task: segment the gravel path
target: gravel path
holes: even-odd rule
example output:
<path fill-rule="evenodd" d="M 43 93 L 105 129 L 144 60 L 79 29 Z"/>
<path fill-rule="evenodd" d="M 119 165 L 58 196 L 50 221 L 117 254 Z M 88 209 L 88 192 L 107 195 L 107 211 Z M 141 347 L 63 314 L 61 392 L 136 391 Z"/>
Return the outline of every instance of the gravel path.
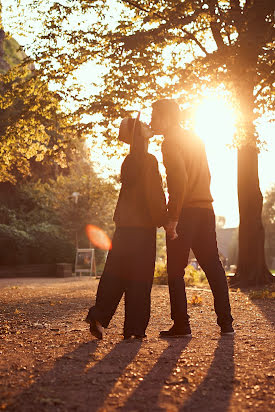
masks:
<path fill-rule="evenodd" d="M 83 320 L 88 308 L 94 300 L 98 279 L 83 277 L 60 279 L 0 279 L 0 410 L 24 412 L 65 411 L 165 411 L 169 412 L 178 411 L 264 411 L 275 411 L 274 389 L 275 377 L 274 342 L 274 327 L 275 315 L 274 300 L 251 300 L 241 291 L 232 291 L 230 295 L 236 333 L 235 337 L 220 337 L 213 309 L 212 295 L 208 289 L 187 288 L 189 302 L 202 299 L 201 305 L 189 304 L 193 339 L 158 339 L 158 331 L 170 325 L 168 286 L 154 286 L 152 294 L 152 315 L 147 332 L 148 338 L 143 341 L 122 341 L 123 303 L 119 306 L 103 341 L 93 341 Z"/>

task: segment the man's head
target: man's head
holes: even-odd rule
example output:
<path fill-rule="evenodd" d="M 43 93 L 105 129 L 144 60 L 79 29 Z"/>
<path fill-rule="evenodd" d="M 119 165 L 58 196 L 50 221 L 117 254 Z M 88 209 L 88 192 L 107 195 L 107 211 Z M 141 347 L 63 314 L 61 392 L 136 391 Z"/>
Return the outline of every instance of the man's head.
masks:
<path fill-rule="evenodd" d="M 179 106 L 175 100 L 171 99 L 160 99 L 152 104 L 152 109 L 151 128 L 155 134 L 164 134 L 168 131 L 170 127 L 176 126 L 180 124 L 181 116 L 181 112 Z"/>

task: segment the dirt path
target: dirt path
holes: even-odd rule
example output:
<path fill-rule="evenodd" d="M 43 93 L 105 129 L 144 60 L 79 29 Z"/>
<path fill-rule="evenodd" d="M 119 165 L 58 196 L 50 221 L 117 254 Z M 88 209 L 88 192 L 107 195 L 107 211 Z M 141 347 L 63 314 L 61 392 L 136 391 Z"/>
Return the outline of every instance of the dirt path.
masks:
<path fill-rule="evenodd" d="M 274 301 L 265 300 L 250 301 L 248 297 L 239 291 L 230 293 L 236 332 L 235 337 L 220 337 L 212 305 L 212 297 L 209 290 L 187 289 L 189 300 L 196 294 L 202 299 L 202 306 L 189 305 L 193 338 L 162 340 L 158 338 L 158 331 L 170 325 L 168 290 L 166 286 L 154 286 L 152 296 L 152 316 L 147 332 L 148 338 L 142 342 L 132 342 L 122 341 L 123 303 L 119 308 L 103 341 L 92 340 L 83 319 L 95 295 L 98 281 L 90 278 L 72 278 L 68 279 L 48 279 L 0 280 L 0 338 L 0 374 L 1 378 L 0 409 L 8 411 L 128 411 L 263 411 L 275 411 L 274 393 L 275 373 L 274 348 L 274 326 L 275 314 Z"/>

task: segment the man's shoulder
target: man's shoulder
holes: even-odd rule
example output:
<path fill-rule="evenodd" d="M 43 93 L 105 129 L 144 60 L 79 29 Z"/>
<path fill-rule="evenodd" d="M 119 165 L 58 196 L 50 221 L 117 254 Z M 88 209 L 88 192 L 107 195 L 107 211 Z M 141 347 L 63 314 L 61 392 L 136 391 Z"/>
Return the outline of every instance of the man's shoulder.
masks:
<path fill-rule="evenodd" d="M 173 151 L 178 150 L 181 148 L 186 148 L 193 145 L 196 146 L 200 145 L 204 146 L 203 142 L 200 138 L 194 131 L 186 129 L 182 129 L 178 131 L 176 132 L 178 133 L 171 134 L 163 140 L 162 145 L 162 151 Z"/>

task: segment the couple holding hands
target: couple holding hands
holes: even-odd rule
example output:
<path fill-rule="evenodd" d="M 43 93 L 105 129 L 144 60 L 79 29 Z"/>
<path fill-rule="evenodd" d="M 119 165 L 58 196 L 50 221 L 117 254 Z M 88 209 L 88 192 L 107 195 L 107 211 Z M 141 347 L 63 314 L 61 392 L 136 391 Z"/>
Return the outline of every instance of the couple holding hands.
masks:
<path fill-rule="evenodd" d="M 191 337 L 184 278 L 185 269 L 188 264 L 189 253 L 191 248 L 207 278 L 214 297 L 214 306 L 221 334 L 234 334 L 226 276 L 218 254 L 215 226 L 215 217 L 212 205 L 213 200 L 210 191 L 210 174 L 204 146 L 202 142 L 196 135 L 181 127 L 181 112 L 177 103 L 171 99 L 161 99 L 152 104 L 151 130 L 138 119 L 125 119 L 121 122 L 119 139 L 130 144 L 130 153 L 125 159 L 121 168 L 121 188 L 114 216 L 116 226 L 112 243 L 98 287 L 95 305 L 90 308 L 86 320 L 89 324 L 91 334 L 97 338 L 102 340 L 104 328 L 107 328 L 124 293 L 125 295 L 125 318 L 123 331 L 124 339 L 140 339 L 147 337 L 145 333 L 150 317 L 151 296 L 156 254 L 156 228 L 163 226 L 166 231 L 168 282 L 173 325 L 170 329 L 160 332 L 160 337 Z M 166 171 L 169 200 L 167 206 L 158 167 L 158 163 L 155 157 L 148 153 L 148 141 L 152 134 L 152 130 L 155 135 L 164 135 L 161 150 Z"/>

